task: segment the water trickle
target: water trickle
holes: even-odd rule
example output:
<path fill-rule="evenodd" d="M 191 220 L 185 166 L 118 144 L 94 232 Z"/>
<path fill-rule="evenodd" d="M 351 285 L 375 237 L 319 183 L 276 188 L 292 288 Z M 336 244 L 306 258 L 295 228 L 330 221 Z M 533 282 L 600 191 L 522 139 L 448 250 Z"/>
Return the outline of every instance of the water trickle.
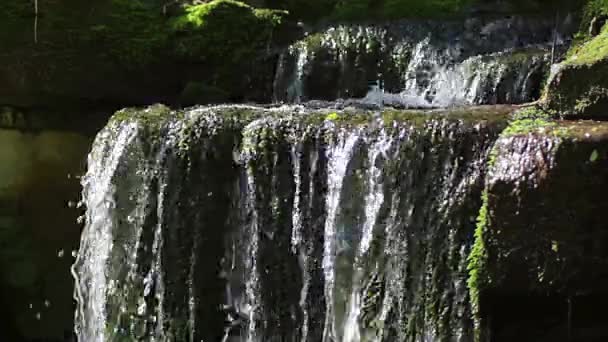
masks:
<path fill-rule="evenodd" d="M 550 67 L 553 53 L 559 57 L 569 43 L 566 37 L 572 28 L 567 20 L 557 26 L 557 38 L 554 34 L 556 28 L 554 20 L 529 19 L 514 17 L 509 19 L 471 19 L 461 22 L 398 22 L 385 25 L 342 25 L 311 33 L 305 38 L 289 47 L 281 57 L 274 83 L 274 100 L 292 102 L 362 98 L 377 103 L 410 108 L 428 108 L 467 105 L 517 103 L 530 102 L 538 97 L 545 77 Z M 381 94 L 375 89 L 370 90 L 368 85 L 379 81 L 383 84 Z"/>
<path fill-rule="evenodd" d="M 281 341 L 471 341 L 473 323 L 466 285 L 466 262 L 483 180 L 485 157 L 503 125 L 501 119 L 461 119 L 445 114 L 420 113 L 410 118 L 390 120 L 366 111 L 364 122 L 345 113 L 312 112 L 296 106 L 268 109 L 240 106 L 193 109 L 155 121 L 144 117 L 112 121 L 97 137 L 90 158 L 88 175 L 83 179 L 87 219 L 75 270 L 78 306 L 76 330 L 80 341 L 118 341 L 130 338 L 145 341 L 201 341 L 250 342 Z"/>

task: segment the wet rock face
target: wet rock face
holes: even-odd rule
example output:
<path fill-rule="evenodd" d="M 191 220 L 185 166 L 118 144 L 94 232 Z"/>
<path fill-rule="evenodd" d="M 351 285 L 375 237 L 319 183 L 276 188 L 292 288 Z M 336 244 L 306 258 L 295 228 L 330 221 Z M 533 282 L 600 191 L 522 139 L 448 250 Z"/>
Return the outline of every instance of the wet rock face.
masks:
<path fill-rule="evenodd" d="M 481 298 L 481 312 L 497 341 L 508 341 L 510 337 L 527 336 L 536 341 L 564 340 L 564 336 L 571 336 L 573 341 L 599 341 L 608 337 L 608 331 L 601 322 L 606 319 L 605 313 L 588 304 L 594 301 L 604 304 L 608 282 L 608 225 L 605 220 L 608 204 L 605 195 L 608 184 L 608 124 L 593 122 L 563 122 L 551 128 L 546 127 L 523 134 L 505 136 L 497 141 L 494 152 L 495 158 L 488 174 L 486 226 L 483 233 L 487 257 L 486 270 L 487 282 Z"/>
<path fill-rule="evenodd" d="M 544 98 L 547 107 L 553 110 L 562 117 L 581 119 L 593 119 L 604 120 L 608 118 L 608 56 L 608 28 L 605 24 L 606 16 L 602 14 L 590 19 L 591 32 L 582 31 L 578 33 L 581 41 L 570 49 L 567 59 L 558 65 L 554 66 L 548 81 Z M 604 11 L 603 5 L 598 2 L 590 2 L 587 12 Z"/>
<path fill-rule="evenodd" d="M 82 173 L 90 139 L 83 135 L 66 131 L 51 130 L 43 132 L 22 131 L 15 129 L 0 129 L 0 290 L 0 300 L 2 304 L 3 326 L 0 336 L 5 341 L 27 341 L 39 339 L 60 341 L 71 335 L 73 316 L 72 283 L 69 266 L 73 263 L 72 251 L 76 249 L 80 228 L 76 221 L 79 211 L 69 205 L 70 200 L 75 205 L 79 197 L 79 183 L 76 177 Z"/>

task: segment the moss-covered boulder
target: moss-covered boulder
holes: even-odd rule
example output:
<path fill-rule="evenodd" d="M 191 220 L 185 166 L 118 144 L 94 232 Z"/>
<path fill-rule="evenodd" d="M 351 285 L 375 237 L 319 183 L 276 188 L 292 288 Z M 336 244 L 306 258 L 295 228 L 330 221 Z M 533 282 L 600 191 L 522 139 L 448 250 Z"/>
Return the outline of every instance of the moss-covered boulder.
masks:
<path fill-rule="evenodd" d="M 567 60 L 560 64 L 552 75 L 548 83 L 546 98 L 548 107 L 559 112 L 561 116 L 567 117 L 608 119 L 608 26 L 602 33 L 580 47 L 573 50 Z"/>
<path fill-rule="evenodd" d="M 580 30 L 576 37 L 576 41 L 565 61 L 555 67 L 549 79 L 544 100 L 548 108 L 554 110 L 562 117 L 590 118 L 608 120 L 608 27 L 605 23 L 608 12 L 608 2 L 604 0 L 590 0 L 585 8 Z"/>
<path fill-rule="evenodd" d="M 565 336 L 574 336 L 573 341 L 599 341 L 608 337 L 608 329 L 602 328 L 606 315 L 596 311 L 588 304 L 608 298 L 608 224 L 606 217 L 608 202 L 605 197 L 608 190 L 608 123 L 588 121 L 572 122 L 555 122 L 536 117 L 523 117 L 510 125 L 497 142 L 492 153 L 484 198 L 476 234 L 476 244 L 470 259 L 471 277 L 469 283 L 481 323 L 480 330 L 493 331 L 494 341 L 506 341 L 525 336 L 535 341 L 562 341 Z"/>
<path fill-rule="evenodd" d="M 253 79 L 264 72 L 265 64 L 274 65 L 274 60 L 268 57 L 274 30 L 278 27 L 284 12 L 256 9 L 240 2 L 229 0 L 215 0 L 198 5 L 174 6 L 173 10 L 169 10 L 164 0 L 97 0 L 87 1 L 71 0 L 61 1 L 55 0 L 39 1 L 37 12 L 33 3 L 19 0 L 5 0 L 0 6 L 0 103 L 32 107 L 49 106 L 62 107 L 67 103 L 124 105 L 158 102 L 174 102 L 189 81 L 202 82 L 230 91 L 232 99 L 236 100 L 259 95 L 251 90 L 261 88 Z"/>

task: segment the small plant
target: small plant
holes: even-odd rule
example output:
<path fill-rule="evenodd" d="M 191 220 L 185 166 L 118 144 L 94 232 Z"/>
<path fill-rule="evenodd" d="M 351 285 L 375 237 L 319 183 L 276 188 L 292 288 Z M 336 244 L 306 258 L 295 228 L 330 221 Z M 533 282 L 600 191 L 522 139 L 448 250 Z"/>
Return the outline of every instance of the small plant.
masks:
<path fill-rule="evenodd" d="M 333 112 L 329 114 L 328 114 L 325 119 L 329 121 L 335 121 L 340 120 L 340 116 L 337 112 Z"/>

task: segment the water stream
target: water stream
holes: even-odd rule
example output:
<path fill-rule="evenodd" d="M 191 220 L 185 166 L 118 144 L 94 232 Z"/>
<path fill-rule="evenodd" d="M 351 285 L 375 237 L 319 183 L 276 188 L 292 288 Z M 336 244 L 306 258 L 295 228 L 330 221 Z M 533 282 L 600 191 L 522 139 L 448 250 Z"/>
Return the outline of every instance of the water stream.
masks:
<path fill-rule="evenodd" d="M 443 22 L 407 21 L 379 24 L 333 26 L 308 33 L 307 37 L 293 44 L 280 58 L 274 83 L 274 101 L 299 102 L 316 99 L 331 100 L 353 98 L 364 98 L 370 102 L 414 108 L 528 102 L 538 97 L 552 62 L 567 48 L 574 21 L 569 16 L 557 23 L 548 19 L 511 17 L 503 19 L 469 19 L 465 21 Z"/>

